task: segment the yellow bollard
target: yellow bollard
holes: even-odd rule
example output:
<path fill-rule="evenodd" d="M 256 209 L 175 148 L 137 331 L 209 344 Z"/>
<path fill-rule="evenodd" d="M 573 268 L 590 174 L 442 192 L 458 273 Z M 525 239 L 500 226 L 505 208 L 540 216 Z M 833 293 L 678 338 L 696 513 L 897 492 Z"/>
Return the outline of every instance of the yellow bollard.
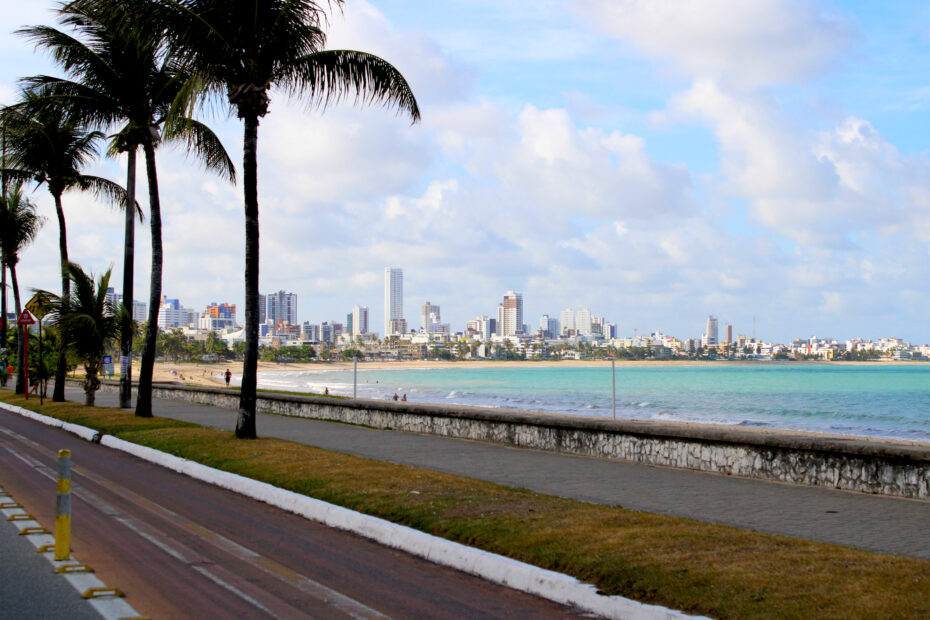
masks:
<path fill-rule="evenodd" d="M 58 474 L 55 531 L 55 560 L 67 560 L 70 556 L 71 522 L 71 454 L 69 450 L 58 450 Z"/>

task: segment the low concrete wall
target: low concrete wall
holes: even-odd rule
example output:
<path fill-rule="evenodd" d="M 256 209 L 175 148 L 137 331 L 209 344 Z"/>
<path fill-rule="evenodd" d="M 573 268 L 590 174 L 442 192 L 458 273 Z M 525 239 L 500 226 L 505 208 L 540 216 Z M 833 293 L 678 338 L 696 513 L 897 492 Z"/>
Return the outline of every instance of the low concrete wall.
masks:
<path fill-rule="evenodd" d="M 269 394 L 258 394 L 258 411 L 283 415 L 344 422 L 380 428 L 499 443 L 507 445 L 768 480 L 911 498 L 930 499 L 930 448 L 918 445 L 834 436 L 802 435 L 789 432 L 767 433 L 730 427 L 690 426 L 633 421 L 615 421 L 508 410 L 504 411 L 473 407 Z M 200 388 L 156 383 L 153 397 L 238 409 L 238 391 L 216 388 Z M 104 383 L 102 390 L 118 389 L 117 384 Z"/>

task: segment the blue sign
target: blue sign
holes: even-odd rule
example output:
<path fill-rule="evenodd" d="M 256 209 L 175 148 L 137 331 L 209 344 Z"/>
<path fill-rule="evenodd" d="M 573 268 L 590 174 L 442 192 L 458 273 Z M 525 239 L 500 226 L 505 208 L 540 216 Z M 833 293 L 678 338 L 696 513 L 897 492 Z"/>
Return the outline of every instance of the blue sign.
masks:
<path fill-rule="evenodd" d="M 112 362 L 112 356 L 108 355 L 104 355 L 106 356 L 103 356 L 102 363 L 105 364 L 111 364 Z"/>

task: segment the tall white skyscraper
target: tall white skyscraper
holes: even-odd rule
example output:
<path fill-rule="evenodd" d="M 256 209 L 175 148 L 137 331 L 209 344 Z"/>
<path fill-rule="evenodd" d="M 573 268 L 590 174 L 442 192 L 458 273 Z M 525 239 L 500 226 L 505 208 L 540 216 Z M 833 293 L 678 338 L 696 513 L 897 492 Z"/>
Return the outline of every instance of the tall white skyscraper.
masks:
<path fill-rule="evenodd" d="M 589 337 L 593 334 L 592 323 L 592 316 L 590 310 L 586 308 L 583 308 L 576 313 L 575 318 L 575 327 L 579 335 Z"/>
<path fill-rule="evenodd" d="M 501 316 L 502 324 L 500 331 L 501 336 L 512 336 L 523 332 L 523 301 L 522 294 L 511 290 L 506 293 L 503 299 Z"/>
<path fill-rule="evenodd" d="M 706 330 L 704 342 L 704 346 L 711 345 L 715 345 L 719 344 L 718 333 L 718 319 L 711 315 L 707 320 Z"/>
<path fill-rule="evenodd" d="M 367 334 L 369 330 L 369 308 L 363 306 L 355 305 L 351 314 L 352 322 L 352 337 Z"/>
<path fill-rule="evenodd" d="M 387 337 L 397 333 L 402 333 L 398 328 L 403 317 L 403 270 L 399 268 L 385 267 L 384 288 L 384 329 L 383 336 Z"/>
<path fill-rule="evenodd" d="M 571 308 L 567 308 L 560 313 L 560 319 L 561 333 L 565 333 L 576 329 L 575 313 Z"/>

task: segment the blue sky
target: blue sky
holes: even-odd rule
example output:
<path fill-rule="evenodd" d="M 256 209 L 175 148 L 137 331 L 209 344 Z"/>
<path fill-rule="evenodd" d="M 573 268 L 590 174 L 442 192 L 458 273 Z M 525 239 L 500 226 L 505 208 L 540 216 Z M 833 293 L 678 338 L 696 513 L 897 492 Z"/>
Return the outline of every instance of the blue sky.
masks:
<path fill-rule="evenodd" d="M 381 327 L 383 266 L 405 269 L 405 315 L 416 326 L 422 302 L 438 304 L 454 329 L 478 314 L 491 314 L 508 288 L 524 293 L 526 322 L 534 326 L 541 314 L 582 307 L 619 324 L 622 335 L 657 330 L 683 337 L 700 335 L 708 313 L 748 335 L 755 317 L 759 337 L 779 341 L 815 335 L 841 338 L 894 336 L 930 343 L 930 122 L 930 7 L 920 2 L 819 2 L 812 0 L 542 0 L 534 2 L 351 0 L 330 22 L 330 46 L 369 50 L 391 61 L 407 76 L 422 107 L 423 122 L 414 126 L 390 113 L 338 105 L 321 114 L 276 96 L 260 130 L 262 289 L 297 291 L 302 320 L 339 320 L 356 303 L 370 306 L 373 327 Z M 159 152 L 165 208 L 165 293 L 196 309 L 212 301 L 243 302 L 241 190 L 204 175 L 178 152 Z M 113 263 L 116 278 L 121 268 L 119 216 L 76 194 L 67 201 L 73 258 L 98 271 Z M 0 101 L 13 101 L 18 76 L 56 70 L 20 39 L 3 32 L 0 36 Z M 25 286 L 54 288 L 56 235 L 53 218 L 20 264 Z M 50 20 L 51 2 L 0 2 L 8 27 Z M 238 159 L 242 132 L 234 119 L 209 118 Z M 146 298 L 148 248 L 141 228 L 136 298 Z M 121 179 L 121 161 L 99 163 L 94 171 Z M 40 189 L 35 200 L 50 217 L 51 203 Z"/>

